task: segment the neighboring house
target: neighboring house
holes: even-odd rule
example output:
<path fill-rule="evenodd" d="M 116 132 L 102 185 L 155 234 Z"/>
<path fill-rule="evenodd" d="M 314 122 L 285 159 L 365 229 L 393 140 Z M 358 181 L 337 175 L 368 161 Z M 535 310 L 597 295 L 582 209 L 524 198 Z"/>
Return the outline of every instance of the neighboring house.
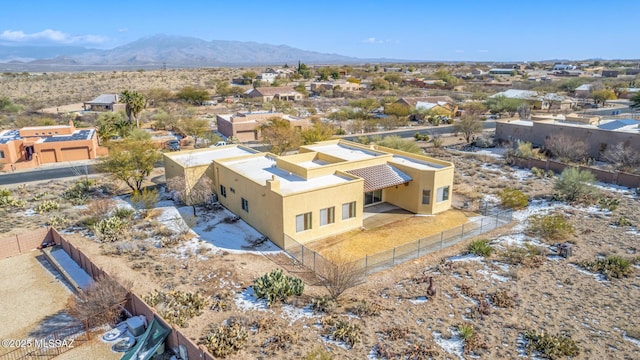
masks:
<path fill-rule="evenodd" d="M 383 72 L 402 72 L 402 68 L 394 67 L 384 67 L 383 70 Z"/>
<path fill-rule="evenodd" d="M 270 102 L 274 100 L 293 101 L 297 101 L 302 99 L 302 94 L 296 91 L 291 87 L 284 86 L 282 87 L 258 87 L 250 90 L 245 93 L 245 97 L 250 98 L 258 98 L 265 102 Z"/>
<path fill-rule="evenodd" d="M 452 98 L 448 96 L 433 96 L 429 97 L 404 97 L 399 99 L 395 103 L 407 106 L 412 110 L 422 107 L 423 108 L 432 108 L 437 107 L 442 109 L 449 113 L 448 117 L 449 116 L 455 116 L 458 111 L 458 106 Z"/>
<path fill-rule="evenodd" d="M 260 130 L 260 125 L 266 122 L 269 118 L 276 117 L 284 119 L 290 122 L 291 126 L 301 129 L 309 125 L 308 119 L 299 119 L 277 112 L 260 111 L 258 112 L 239 112 L 235 114 L 220 114 L 216 115 L 217 127 L 218 132 L 227 137 L 232 137 L 236 138 L 241 142 L 247 142 L 261 140 L 262 136 Z"/>
<path fill-rule="evenodd" d="M 575 70 L 576 68 L 576 66 L 569 64 L 555 64 L 552 69 L 552 71 L 564 71 Z"/>
<path fill-rule="evenodd" d="M 274 72 L 266 72 L 258 75 L 257 74 L 256 80 L 266 84 L 270 84 L 274 82 L 277 78 L 278 74 Z"/>
<path fill-rule="evenodd" d="M 515 73 L 517 73 L 517 70 L 512 68 L 493 68 L 488 71 L 488 74 L 493 75 L 512 75 Z"/>
<path fill-rule="evenodd" d="M 635 95 L 640 92 L 640 88 L 624 88 L 623 90 L 622 88 L 621 94 L 618 98 L 629 99 Z"/>
<path fill-rule="evenodd" d="M 408 79 L 404 80 L 405 84 L 421 88 L 433 89 L 444 88 L 442 87 L 447 87 L 447 83 L 441 80 L 432 80 L 419 78 L 415 78 L 413 79 Z"/>
<path fill-rule="evenodd" d="M 365 207 L 385 202 L 417 214 L 436 214 L 450 209 L 453 185 L 454 165 L 449 162 L 373 145 L 367 146 L 343 140 L 331 140 L 301 147 L 298 155 L 278 156 L 268 153 L 257 153 L 252 149 L 239 145 L 225 146 L 198 151 L 171 153 L 164 154 L 165 172 L 167 179 L 177 176 L 190 176 L 192 184 L 202 176 L 209 176 L 213 182 L 213 187 L 219 202 L 282 248 L 287 248 L 289 240 L 305 243 L 361 228 L 363 224 L 363 212 Z"/>
<path fill-rule="evenodd" d="M 119 111 L 125 109 L 125 105 L 120 103 L 119 102 L 119 94 L 103 94 L 92 100 L 88 102 L 84 102 L 84 110 L 87 111 L 105 112 L 106 111 Z"/>
<path fill-rule="evenodd" d="M 602 73 L 602 77 L 611 77 L 615 78 L 619 76 L 620 72 L 621 71 L 615 70 L 603 70 Z"/>
<path fill-rule="evenodd" d="M 625 75 L 639 75 L 640 73 L 640 68 L 629 68 L 625 69 Z"/>
<path fill-rule="evenodd" d="M 93 159 L 98 156 L 98 141 L 95 129 L 76 129 L 71 120 L 68 126 L 50 126 L 26 127 L 19 130 L 7 130 L 0 132 L 0 163 L 15 164 L 21 162 L 34 162 L 32 166 L 37 166 L 41 164 L 70 161 Z"/>
<path fill-rule="evenodd" d="M 525 121 L 521 120 L 511 121 L 496 121 L 496 140 L 508 141 L 512 142 L 516 140 L 530 142 L 535 146 L 541 146 L 545 144 L 546 140 L 553 136 L 565 136 L 576 141 L 581 141 L 585 144 L 589 156 L 596 159 L 607 147 L 623 144 L 640 152 L 640 121 L 629 119 L 625 120 L 601 120 L 598 125 L 579 124 L 552 120 L 540 121 Z"/>
<path fill-rule="evenodd" d="M 587 98 L 590 96 L 592 88 L 592 84 L 582 84 L 576 88 L 574 92 L 576 97 L 581 98 Z"/>
<path fill-rule="evenodd" d="M 471 71 L 471 75 L 478 76 L 476 75 L 481 75 L 485 74 L 485 71 L 481 69 L 474 69 Z"/>
<path fill-rule="evenodd" d="M 320 92 L 324 90 L 333 90 L 338 89 L 345 92 L 354 92 L 360 90 L 360 84 L 350 82 L 342 80 L 338 80 L 336 81 L 314 82 L 310 83 L 310 91 L 315 92 Z"/>
<path fill-rule="evenodd" d="M 505 91 L 497 93 L 489 97 L 492 98 L 502 96 L 507 98 L 523 100 L 528 102 L 532 109 L 537 110 L 547 110 L 555 108 L 558 108 L 562 110 L 569 110 L 576 104 L 563 96 L 554 93 L 550 93 L 542 96 L 536 91 L 528 90 L 510 89 Z"/>

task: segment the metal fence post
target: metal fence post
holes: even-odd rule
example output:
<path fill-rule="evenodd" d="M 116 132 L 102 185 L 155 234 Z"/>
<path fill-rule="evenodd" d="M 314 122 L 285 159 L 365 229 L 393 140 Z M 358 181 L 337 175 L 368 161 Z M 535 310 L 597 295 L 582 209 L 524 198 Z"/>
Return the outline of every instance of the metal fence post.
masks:
<path fill-rule="evenodd" d="M 440 250 L 444 249 L 443 248 L 443 240 L 444 232 L 445 231 L 441 232 L 441 248 Z"/>
<path fill-rule="evenodd" d="M 482 232 L 483 224 L 483 222 L 484 218 L 481 218 L 480 228 L 480 232 Z"/>
<path fill-rule="evenodd" d="M 365 255 L 364 273 L 365 277 L 366 276 L 368 275 L 368 255 L 369 254 Z"/>
<path fill-rule="evenodd" d="M 304 259 L 304 251 L 305 247 L 303 246 L 301 246 L 301 258 L 300 260 L 303 265 L 305 264 Z"/>
<path fill-rule="evenodd" d="M 315 273 L 316 269 L 316 254 L 318 253 L 314 252 L 313 261 L 313 270 Z"/>
<path fill-rule="evenodd" d="M 394 247 L 393 250 L 392 265 L 395 265 L 395 259 L 396 247 Z"/>
<path fill-rule="evenodd" d="M 418 242 L 418 246 L 417 257 L 420 257 L 420 251 L 421 239 L 419 239 Z"/>
<path fill-rule="evenodd" d="M 498 227 L 499 215 L 499 213 L 497 213 L 496 216 L 496 229 Z"/>
<path fill-rule="evenodd" d="M 464 236 L 464 223 L 461 227 L 461 240 Z"/>

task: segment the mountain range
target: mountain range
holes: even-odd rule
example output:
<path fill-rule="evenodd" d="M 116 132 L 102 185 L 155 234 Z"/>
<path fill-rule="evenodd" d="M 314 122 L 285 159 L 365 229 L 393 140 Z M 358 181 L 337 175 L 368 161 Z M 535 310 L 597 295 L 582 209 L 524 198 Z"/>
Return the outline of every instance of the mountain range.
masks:
<path fill-rule="evenodd" d="M 362 59 L 335 54 L 330 54 L 303 50 L 284 45 L 274 45 L 251 42 L 229 41 L 218 40 L 208 41 L 192 37 L 165 35 L 160 34 L 137 40 L 127 44 L 106 50 L 67 46 L 20 46 L 0 45 L 0 69 L 18 68 L 22 67 L 26 70 L 43 69 L 58 69 L 63 70 L 67 68 L 88 69 L 95 67 L 110 68 L 150 68 L 167 67 L 171 68 L 190 67 L 295 64 L 299 61 L 307 63 L 358 63 L 376 61 L 376 59 Z M 377 61 L 390 61 L 389 59 L 378 59 Z"/>

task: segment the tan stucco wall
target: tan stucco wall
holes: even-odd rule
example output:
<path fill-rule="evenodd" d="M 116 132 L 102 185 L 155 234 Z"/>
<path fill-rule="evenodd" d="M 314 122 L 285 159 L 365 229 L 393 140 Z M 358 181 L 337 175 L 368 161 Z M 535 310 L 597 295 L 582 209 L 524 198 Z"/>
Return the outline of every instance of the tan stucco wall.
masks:
<path fill-rule="evenodd" d="M 283 223 L 284 233 L 300 243 L 305 243 L 362 227 L 363 215 L 363 180 L 358 179 L 341 185 L 287 196 L 284 198 L 283 207 Z M 296 232 L 296 216 L 310 211 L 312 215 L 311 229 L 300 232 Z M 334 223 L 322 226 L 320 226 L 320 209 L 335 207 Z M 342 220 L 342 204 L 356 201 L 356 217 L 344 220 Z"/>
<path fill-rule="evenodd" d="M 13 140 L 15 141 L 10 141 L 5 144 L 0 144 L 0 151 L 4 151 L 4 158 L 0 158 L 0 162 L 9 164 L 10 163 L 14 163 L 22 159 L 21 149 L 23 142 L 22 140 Z"/>

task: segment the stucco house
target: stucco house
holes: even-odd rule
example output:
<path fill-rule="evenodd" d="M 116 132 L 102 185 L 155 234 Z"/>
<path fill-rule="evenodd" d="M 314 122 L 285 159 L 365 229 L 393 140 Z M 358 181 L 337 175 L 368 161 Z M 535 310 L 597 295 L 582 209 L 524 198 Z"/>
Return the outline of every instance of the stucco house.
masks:
<path fill-rule="evenodd" d="M 216 115 L 217 129 L 223 136 L 236 138 L 241 142 L 247 142 L 261 140 L 262 137 L 260 129 L 260 125 L 266 122 L 271 118 L 276 117 L 286 120 L 295 128 L 301 129 L 310 125 L 309 120 L 297 118 L 277 112 L 261 111 L 257 112 L 240 112 L 233 114 L 220 114 Z"/>
<path fill-rule="evenodd" d="M 363 211 L 368 206 L 386 202 L 417 214 L 436 214 L 450 209 L 453 183 L 454 167 L 452 163 L 432 158 L 374 145 L 367 146 L 343 140 L 331 140 L 301 147 L 298 154 L 285 156 L 262 153 L 241 145 L 232 145 L 208 149 L 164 154 L 165 172 L 167 179 L 177 176 L 190 176 L 188 183 L 194 183 L 202 176 L 210 177 L 220 203 L 265 235 L 282 248 L 286 248 L 289 239 L 305 243 L 363 227 Z"/>
<path fill-rule="evenodd" d="M 431 110 L 442 110 L 441 112 L 447 116 L 454 117 L 458 111 L 458 106 L 452 98 L 448 96 L 431 96 L 429 97 L 404 97 L 399 99 L 394 103 L 406 106 L 413 110 L 420 108 Z"/>
<path fill-rule="evenodd" d="M 245 93 L 245 97 L 250 98 L 258 98 L 265 102 L 270 102 L 274 100 L 295 101 L 302 100 L 302 94 L 296 91 L 291 87 L 284 86 L 282 87 L 258 87 L 250 90 Z"/>
<path fill-rule="evenodd" d="M 125 104 L 119 103 L 120 99 L 119 94 L 103 94 L 90 101 L 86 102 L 85 101 L 83 106 L 85 111 L 95 111 L 99 112 L 110 111 L 116 111 L 125 110 Z"/>
<path fill-rule="evenodd" d="M 324 90 L 333 90 L 338 89 L 342 91 L 348 92 L 352 92 L 360 90 L 360 84 L 354 83 L 349 82 L 344 80 L 337 80 L 335 81 L 311 82 L 310 86 L 310 90 L 315 93 L 320 92 Z"/>
<path fill-rule="evenodd" d="M 27 163 L 20 167 L 33 167 L 47 163 L 93 159 L 97 157 L 99 150 L 97 136 L 95 129 L 76 129 L 71 120 L 68 125 L 28 127 L 19 129 L 0 131 L 0 163 L 11 164 Z"/>

